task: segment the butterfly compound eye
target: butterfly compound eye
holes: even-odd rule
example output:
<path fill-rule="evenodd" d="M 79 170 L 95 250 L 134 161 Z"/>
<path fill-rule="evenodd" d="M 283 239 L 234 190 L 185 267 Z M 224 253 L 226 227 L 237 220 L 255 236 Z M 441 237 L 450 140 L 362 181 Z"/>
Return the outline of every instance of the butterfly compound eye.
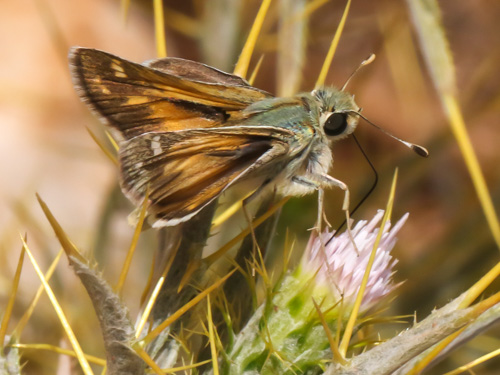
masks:
<path fill-rule="evenodd" d="M 327 119 L 324 124 L 324 130 L 327 136 L 336 136 L 342 134 L 346 130 L 347 126 L 347 113 L 332 113 Z"/>

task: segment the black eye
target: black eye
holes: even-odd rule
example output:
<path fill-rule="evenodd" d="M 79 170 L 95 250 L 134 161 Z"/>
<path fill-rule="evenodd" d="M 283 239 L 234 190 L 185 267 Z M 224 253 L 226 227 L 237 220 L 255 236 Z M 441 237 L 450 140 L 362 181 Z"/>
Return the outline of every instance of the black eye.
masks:
<path fill-rule="evenodd" d="M 326 120 L 324 125 L 324 129 L 325 133 L 329 136 L 334 136 L 342 134 L 346 130 L 347 126 L 347 113 L 333 113 Z"/>

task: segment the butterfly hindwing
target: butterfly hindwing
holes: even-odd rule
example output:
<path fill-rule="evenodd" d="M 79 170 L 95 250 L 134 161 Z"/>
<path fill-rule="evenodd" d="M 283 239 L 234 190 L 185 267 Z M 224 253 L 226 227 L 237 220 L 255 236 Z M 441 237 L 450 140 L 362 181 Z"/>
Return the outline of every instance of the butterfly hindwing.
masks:
<path fill-rule="evenodd" d="M 118 130 L 122 139 L 129 139 L 141 134 L 156 131 L 171 131 L 201 128 L 209 128 L 220 126 L 240 110 L 257 101 L 270 97 L 268 93 L 252 87 L 239 77 L 218 71 L 203 64 L 172 58 L 154 60 L 142 65 L 128 61 L 108 53 L 93 49 L 73 48 L 69 56 L 72 69 L 72 77 L 81 97 L 102 120 L 112 127 Z"/>
<path fill-rule="evenodd" d="M 189 80 L 199 82 L 217 84 L 229 86 L 234 86 L 245 87 L 255 91 L 261 91 L 251 86 L 250 86 L 248 82 L 241 77 L 231 74 L 222 71 L 202 63 L 175 57 L 171 57 L 167 58 L 160 58 L 147 61 L 142 65 L 159 70 L 167 74 L 177 76 Z"/>
<path fill-rule="evenodd" d="M 240 128 L 226 127 L 213 129 L 155 133 L 145 134 L 124 142 L 120 152 L 122 188 L 130 199 L 138 205 L 141 203 L 149 186 L 148 212 L 156 222 L 153 226 L 172 225 L 190 218 L 223 192 L 229 186 L 245 178 L 253 178 L 257 176 L 253 171 L 259 169 L 258 177 L 264 180 L 267 176 L 263 172 L 269 163 L 279 164 L 280 160 L 285 158 L 289 149 L 287 138 L 291 136 L 286 130 L 278 130 L 266 127 L 246 127 L 244 134 Z"/>

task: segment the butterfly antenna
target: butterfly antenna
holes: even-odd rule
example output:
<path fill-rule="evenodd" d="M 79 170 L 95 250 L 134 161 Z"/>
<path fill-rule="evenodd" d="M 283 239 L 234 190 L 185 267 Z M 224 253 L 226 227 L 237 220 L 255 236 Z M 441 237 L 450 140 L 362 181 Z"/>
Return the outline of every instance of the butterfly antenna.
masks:
<path fill-rule="evenodd" d="M 341 91 L 345 91 L 344 90 L 350 81 L 357 72 L 363 67 L 371 63 L 375 60 L 375 54 L 371 54 L 368 58 L 361 62 L 360 64 L 348 78 L 342 87 Z"/>
<path fill-rule="evenodd" d="M 403 140 L 395 136 L 384 129 L 378 126 L 369 120 L 359 112 L 355 111 L 348 111 L 351 113 L 355 114 L 359 116 L 371 125 L 385 134 L 394 139 L 398 141 L 415 152 L 418 156 L 426 157 L 430 156 L 428 151 L 425 147 L 409 142 Z"/>
<path fill-rule="evenodd" d="M 358 147 L 371 169 L 374 175 L 374 180 L 369 190 L 350 212 L 350 215 L 353 215 L 372 193 L 376 187 L 378 183 L 378 175 L 377 170 L 364 150 L 357 139 L 353 133 L 352 136 Z M 339 233 L 342 228 L 346 223 L 346 220 L 344 220 L 330 238 L 325 244 L 326 245 L 335 237 L 337 233 Z"/>

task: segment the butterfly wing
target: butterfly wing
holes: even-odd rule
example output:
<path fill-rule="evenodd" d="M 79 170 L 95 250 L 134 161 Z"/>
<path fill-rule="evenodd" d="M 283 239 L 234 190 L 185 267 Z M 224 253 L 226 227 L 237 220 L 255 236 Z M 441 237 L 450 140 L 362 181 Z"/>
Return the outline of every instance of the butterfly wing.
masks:
<path fill-rule="evenodd" d="M 118 130 L 122 139 L 129 139 L 148 132 L 160 132 L 221 126 L 225 122 L 244 108 L 257 101 L 270 97 L 268 93 L 249 86 L 243 79 L 196 62 L 172 58 L 154 60 L 142 65 L 131 62 L 111 54 L 93 49 L 74 48 L 70 51 L 69 58 L 73 80 L 83 101 L 108 125 Z"/>
<path fill-rule="evenodd" d="M 288 130 L 261 126 L 247 126 L 242 133 L 242 127 L 224 127 L 220 128 L 144 134 L 124 142 L 120 150 L 121 168 L 121 185 L 126 195 L 137 205 L 141 203 L 149 186 L 148 212 L 156 222 L 152 226 L 170 226 L 189 219 L 217 197 L 232 184 L 243 179 L 258 177 L 260 185 L 268 176 L 271 180 L 273 175 L 269 171 L 279 171 L 281 162 L 285 163 L 289 147 L 289 141 L 293 134 Z M 260 173 L 253 173 L 257 168 Z"/>

